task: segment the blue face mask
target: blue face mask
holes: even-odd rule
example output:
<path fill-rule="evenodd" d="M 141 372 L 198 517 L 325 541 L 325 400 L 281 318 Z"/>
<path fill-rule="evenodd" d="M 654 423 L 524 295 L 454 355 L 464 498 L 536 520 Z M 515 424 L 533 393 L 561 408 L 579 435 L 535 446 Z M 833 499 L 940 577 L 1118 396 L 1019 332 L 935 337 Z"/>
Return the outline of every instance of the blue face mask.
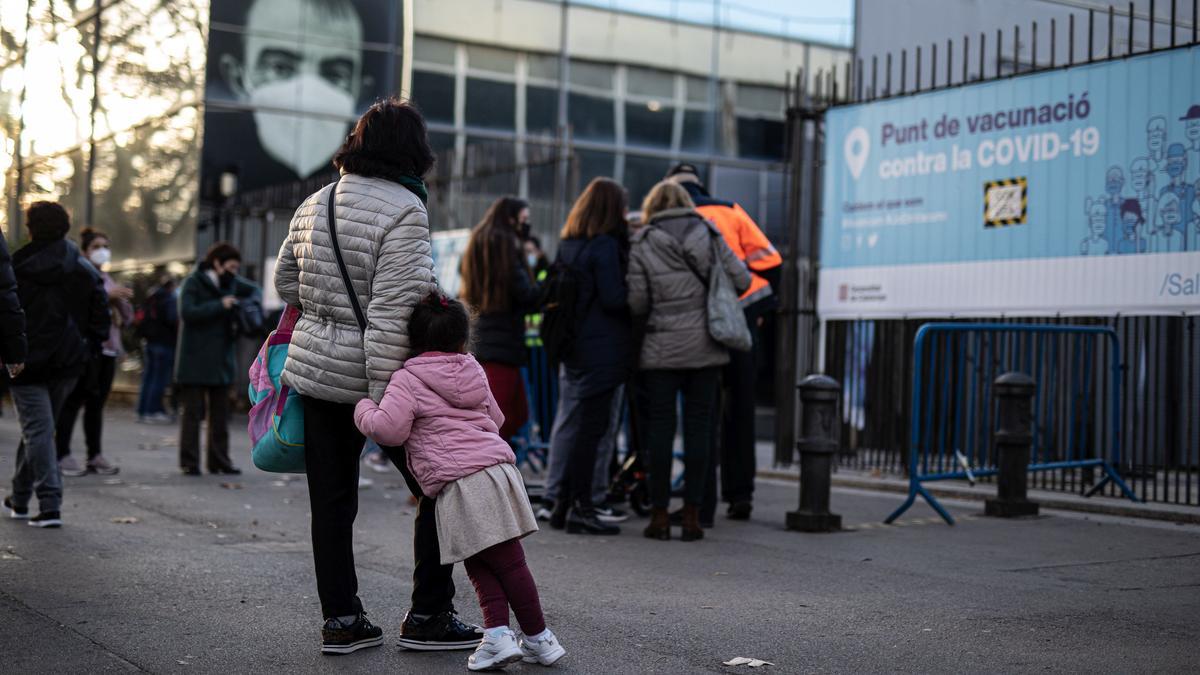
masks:
<path fill-rule="evenodd" d="M 528 266 L 532 269 L 537 267 L 538 259 L 538 255 L 530 253 L 532 254 L 527 254 L 527 262 Z"/>

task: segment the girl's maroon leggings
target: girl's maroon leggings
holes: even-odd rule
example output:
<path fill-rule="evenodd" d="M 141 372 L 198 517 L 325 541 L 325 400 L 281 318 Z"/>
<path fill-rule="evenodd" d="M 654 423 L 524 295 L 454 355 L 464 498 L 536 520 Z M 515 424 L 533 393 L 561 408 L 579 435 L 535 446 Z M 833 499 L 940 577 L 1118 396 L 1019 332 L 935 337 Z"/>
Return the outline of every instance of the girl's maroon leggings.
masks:
<path fill-rule="evenodd" d="M 486 549 L 464 560 L 464 567 L 476 590 L 484 618 L 485 629 L 509 625 L 509 606 L 525 635 L 537 635 L 546 629 L 537 589 L 531 573 L 527 566 L 523 549 L 519 539 L 511 539 Z"/>

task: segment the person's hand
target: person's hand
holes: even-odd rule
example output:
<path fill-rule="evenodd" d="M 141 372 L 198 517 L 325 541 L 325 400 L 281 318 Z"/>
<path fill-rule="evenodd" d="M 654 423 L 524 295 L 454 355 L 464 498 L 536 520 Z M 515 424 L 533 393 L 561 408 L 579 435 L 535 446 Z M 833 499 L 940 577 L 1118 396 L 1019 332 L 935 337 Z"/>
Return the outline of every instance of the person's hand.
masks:
<path fill-rule="evenodd" d="M 230 295 L 228 296 L 224 296 L 221 298 L 221 302 L 224 308 L 227 310 L 237 305 L 239 300 L 234 296 Z"/>
<path fill-rule="evenodd" d="M 759 316 L 761 317 L 757 317 L 756 321 L 757 327 L 761 328 L 764 325 L 765 321 L 765 317 Z"/>
<path fill-rule="evenodd" d="M 15 378 L 19 376 L 23 371 L 25 367 L 25 363 L 17 363 L 15 364 L 6 364 L 6 368 L 11 378 Z"/>
<path fill-rule="evenodd" d="M 130 288 L 122 286 L 116 286 L 110 293 L 111 297 L 121 300 L 130 300 L 133 296 L 133 290 Z"/>

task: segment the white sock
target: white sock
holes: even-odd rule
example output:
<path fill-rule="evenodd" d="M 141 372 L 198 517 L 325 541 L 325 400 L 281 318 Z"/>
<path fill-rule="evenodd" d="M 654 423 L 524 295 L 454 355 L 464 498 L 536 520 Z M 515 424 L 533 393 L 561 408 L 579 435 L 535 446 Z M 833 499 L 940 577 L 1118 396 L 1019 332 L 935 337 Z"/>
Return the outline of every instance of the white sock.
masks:
<path fill-rule="evenodd" d="M 544 640 L 548 638 L 552 635 L 551 631 L 547 628 L 537 635 L 527 636 L 530 640 L 540 641 Z"/>
<path fill-rule="evenodd" d="M 489 637 L 494 639 L 499 637 L 511 629 L 506 625 L 492 628 L 485 629 L 485 634 Z"/>

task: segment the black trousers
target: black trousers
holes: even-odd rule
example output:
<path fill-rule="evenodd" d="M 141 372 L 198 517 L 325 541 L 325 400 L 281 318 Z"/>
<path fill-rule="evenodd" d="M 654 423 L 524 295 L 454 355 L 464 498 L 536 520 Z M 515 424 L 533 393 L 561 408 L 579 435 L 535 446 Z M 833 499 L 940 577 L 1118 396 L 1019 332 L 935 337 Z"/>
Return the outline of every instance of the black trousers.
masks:
<path fill-rule="evenodd" d="M 722 409 L 719 459 L 710 463 L 704 502 L 700 513 L 705 520 L 712 520 L 717 504 L 717 466 L 720 465 L 720 491 L 722 500 L 729 503 L 752 501 L 756 471 L 755 424 L 755 376 L 760 342 L 757 321 L 761 313 L 753 310 L 747 310 L 746 318 L 753 341 L 752 350 L 745 352 L 730 350 L 730 363 L 725 366 L 722 375 Z"/>
<path fill-rule="evenodd" d="M 347 616 L 362 611 L 354 562 L 352 539 L 353 527 L 358 508 L 359 461 L 365 439 L 354 424 L 354 405 L 323 401 L 303 396 L 305 456 L 312 517 L 311 524 L 313 549 L 318 591 L 324 617 Z M 412 610 L 416 614 L 435 614 L 453 609 L 454 588 L 451 565 L 441 565 L 435 514 L 435 500 L 424 496 L 408 469 L 404 448 L 384 446 L 382 450 L 401 472 L 412 494 L 419 499 L 415 528 Z"/>
<path fill-rule="evenodd" d="M 646 427 L 644 436 L 649 457 L 649 482 L 652 505 L 656 508 L 666 509 L 670 503 L 677 402 L 681 393 L 683 398 L 683 428 L 685 504 L 700 506 L 704 497 L 709 468 L 717 408 L 720 371 L 718 367 L 678 370 L 649 370 L 643 372 L 647 401 L 644 418 Z"/>
<path fill-rule="evenodd" d="M 603 392 L 582 398 L 578 403 L 580 419 L 574 444 L 568 452 L 566 476 L 557 499 L 567 504 L 578 504 L 585 507 L 593 506 L 592 491 L 598 447 L 606 433 L 611 422 L 613 398 L 616 392 L 616 387 Z"/>
<path fill-rule="evenodd" d="M 76 421 L 81 407 L 84 411 L 83 424 L 88 461 L 102 454 L 102 437 L 104 406 L 111 390 L 115 372 L 115 357 L 99 355 L 89 361 L 84 373 L 79 379 L 74 389 L 63 404 L 56 422 L 56 435 L 57 457 L 59 459 L 71 454 L 71 443 Z"/>
<path fill-rule="evenodd" d="M 179 397 L 183 407 L 180 429 L 180 467 L 184 469 L 199 469 L 200 463 L 199 430 L 200 422 L 207 417 L 207 467 L 210 472 L 233 467 L 229 452 L 228 418 L 229 414 L 229 386 L 179 385 Z"/>

